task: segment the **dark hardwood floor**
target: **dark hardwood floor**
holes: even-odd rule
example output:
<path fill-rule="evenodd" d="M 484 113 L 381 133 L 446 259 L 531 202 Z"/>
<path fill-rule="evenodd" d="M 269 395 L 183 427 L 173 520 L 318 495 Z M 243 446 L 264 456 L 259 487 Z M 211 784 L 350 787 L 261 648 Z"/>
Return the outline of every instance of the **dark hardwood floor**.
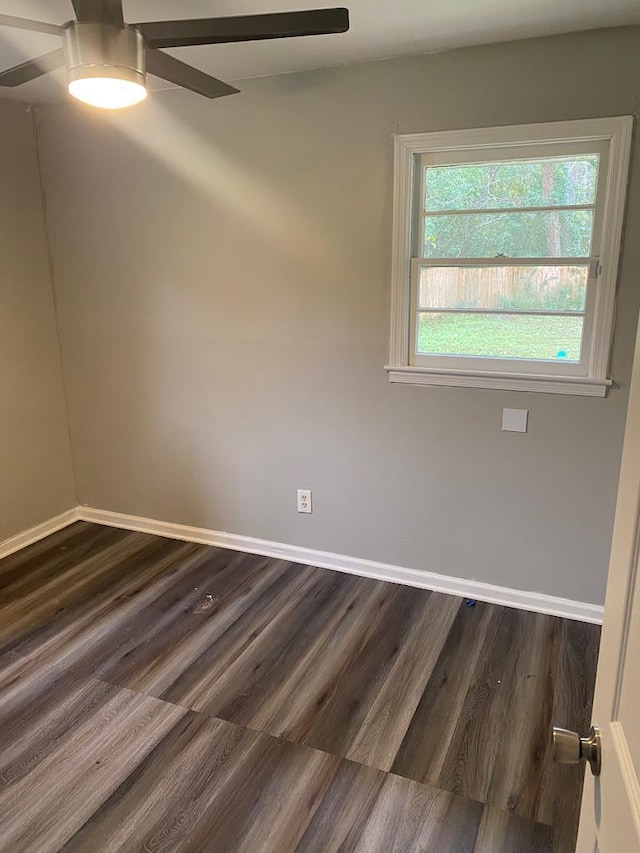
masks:
<path fill-rule="evenodd" d="M 274 853 L 293 851 L 481 853 L 571 852 L 575 846 L 582 768 L 555 766 L 550 759 L 550 726 L 587 730 L 600 629 L 594 626 L 482 603 L 470 608 L 459 598 L 262 557 L 79 523 L 0 561 L 0 852 L 9 853 L 60 851 L 184 851 Z"/>

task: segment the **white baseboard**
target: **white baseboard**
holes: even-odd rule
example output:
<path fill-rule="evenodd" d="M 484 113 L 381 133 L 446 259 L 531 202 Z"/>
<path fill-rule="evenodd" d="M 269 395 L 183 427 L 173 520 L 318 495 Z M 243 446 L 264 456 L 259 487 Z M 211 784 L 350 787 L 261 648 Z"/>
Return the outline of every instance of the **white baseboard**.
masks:
<path fill-rule="evenodd" d="M 78 507 L 78 517 L 85 521 L 182 540 L 289 560 L 295 562 L 436 591 L 487 602 L 598 624 L 602 623 L 604 607 L 534 592 L 529 592 L 499 586 L 479 581 L 459 578 L 352 557 L 223 532 L 86 507 Z"/>
<path fill-rule="evenodd" d="M 40 540 L 80 519 L 79 507 L 74 507 L 35 526 L 0 542 L 0 559 L 5 557 Z"/>

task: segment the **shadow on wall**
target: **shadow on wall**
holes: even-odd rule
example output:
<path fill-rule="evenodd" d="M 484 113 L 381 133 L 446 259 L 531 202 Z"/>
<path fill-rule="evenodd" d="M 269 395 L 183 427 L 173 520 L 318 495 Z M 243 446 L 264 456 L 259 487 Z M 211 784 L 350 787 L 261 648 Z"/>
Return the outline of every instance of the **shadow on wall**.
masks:
<path fill-rule="evenodd" d="M 67 358 L 72 370 L 86 363 L 79 377 L 83 390 L 73 408 L 76 418 L 86 418 L 78 433 L 96 435 L 97 410 L 108 420 L 118 419 L 116 433 L 103 437 L 100 459 L 114 461 L 91 466 L 97 450 L 87 451 L 81 470 L 93 470 L 82 489 L 85 503 L 178 522 L 271 538 L 282 522 L 282 491 L 290 529 L 282 541 L 299 541 L 293 502 L 294 488 L 318 481 L 311 468 L 342 461 L 342 477 L 352 481 L 377 451 L 378 440 L 361 434 L 362 417 L 368 418 L 371 401 L 359 388 L 350 392 L 347 403 L 336 385 L 327 386 L 326 368 L 342 369 L 347 358 L 360 386 L 364 365 L 352 343 L 371 343 L 370 326 L 360 333 L 352 319 L 363 314 L 359 294 L 348 292 L 354 261 L 341 242 L 314 221 L 314 206 L 300 207 L 300 193 L 275 192 L 261 177 L 254 157 L 242 168 L 220 146 L 155 100 L 139 114 L 99 116 L 95 119 L 115 132 L 100 140 L 106 152 L 94 171 L 84 170 L 82 215 L 88 234 L 104 234 L 109 210 L 121 207 L 124 185 L 127 200 L 140 196 L 139 218 L 129 212 L 108 222 L 110 238 L 78 246 L 80 270 L 92 270 L 91 293 L 79 283 L 73 296 L 80 301 L 80 314 L 109 335 L 118 334 L 118 347 L 99 336 Z M 381 365 L 385 360 L 386 316 L 376 307 L 375 337 L 383 342 L 366 368 L 368 378 L 389 393 Z M 387 285 L 378 258 L 371 263 L 370 289 L 377 307 Z M 323 369 L 292 360 L 292 351 L 313 346 Z M 338 492 L 333 529 L 346 525 L 349 513 Z M 124 509 L 122 495 L 122 469 L 144 479 L 128 485 Z M 313 381 L 308 399 L 294 392 Z M 102 200 L 97 212 L 91 208 L 92 194 Z M 298 441 L 295 423 L 306 425 Z M 85 141 L 97 138 L 91 125 Z M 126 383 L 115 382 L 113 376 L 126 376 Z M 296 168 L 308 169 L 304 156 Z"/>

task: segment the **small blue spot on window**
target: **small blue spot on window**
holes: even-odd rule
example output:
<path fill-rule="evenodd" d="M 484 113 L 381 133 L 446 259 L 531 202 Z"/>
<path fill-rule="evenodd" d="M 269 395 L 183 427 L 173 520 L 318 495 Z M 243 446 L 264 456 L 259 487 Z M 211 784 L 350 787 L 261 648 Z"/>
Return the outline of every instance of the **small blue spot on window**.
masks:
<path fill-rule="evenodd" d="M 557 353 L 556 357 L 559 358 L 567 358 L 567 352 L 563 350 L 559 350 Z"/>

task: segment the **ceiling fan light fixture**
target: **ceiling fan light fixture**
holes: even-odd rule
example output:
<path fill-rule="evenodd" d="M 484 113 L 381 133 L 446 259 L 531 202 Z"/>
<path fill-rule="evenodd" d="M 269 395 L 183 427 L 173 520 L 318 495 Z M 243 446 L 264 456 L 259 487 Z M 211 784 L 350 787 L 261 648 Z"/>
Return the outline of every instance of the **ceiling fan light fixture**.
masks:
<path fill-rule="evenodd" d="M 145 74 L 145 51 L 144 40 L 138 31 L 130 27 L 121 28 L 101 23 L 72 22 L 65 30 L 63 37 L 63 46 L 67 71 L 69 93 L 74 97 L 92 106 L 104 109 L 118 109 L 128 107 L 138 103 L 146 97 Z"/>
<path fill-rule="evenodd" d="M 120 109 L 135 105 L 145 99 L 148 94 L 144 83 L 138 80 L 128 79 L 126 75 L 106 76 L 99 75 L 78 76 L 68 81 L 68 91 L 75 98 L 92 106 L 104 109 Z"/>
<path fill-rule="evenodd" d="M 238 89 L 164 52 L 163 48 L 244 42 L 344 33 L 349 30 L 349 10 L 343 7 L 303 10 L 210 18 L 148 21 L 127 25 L 123 15 L 122 0 L 71 0 L 76 18 L 61 26 L 0 13 L 0 26 L 41 32 L 62 37 L 63 46 L 0 72 L 0 88 L 21 86 L 63 66 L 67 68 L 69 92 L 75 97 L 99 108 L 115 109 L 133 105 L 146 97 L 145 72 L 196 94 L 212 99 L 239 93 Z"/>

